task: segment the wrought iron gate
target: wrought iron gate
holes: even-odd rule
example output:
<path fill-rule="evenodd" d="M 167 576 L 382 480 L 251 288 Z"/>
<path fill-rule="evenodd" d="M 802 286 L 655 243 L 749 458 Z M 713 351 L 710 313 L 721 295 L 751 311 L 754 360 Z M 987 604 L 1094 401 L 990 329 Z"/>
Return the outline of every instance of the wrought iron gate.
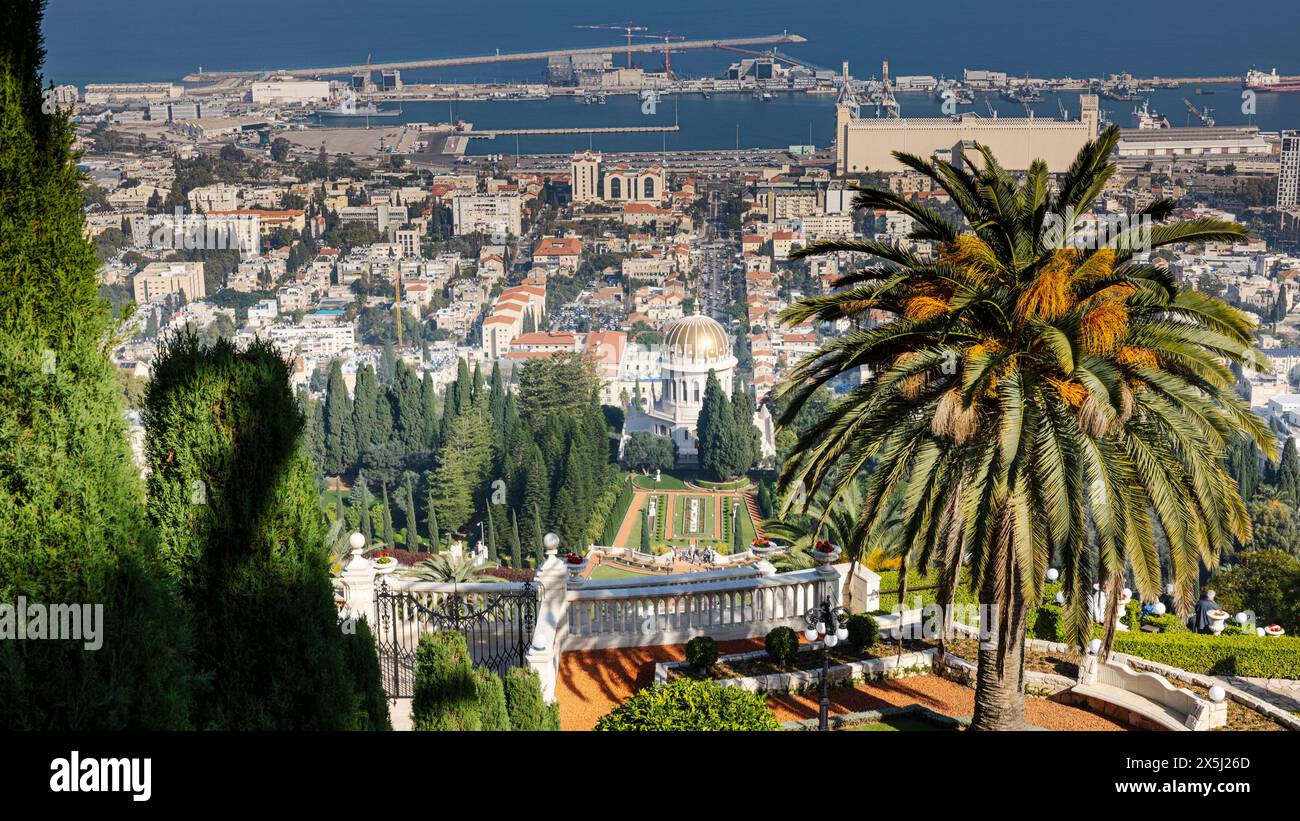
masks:
<path fill-rule="evenodd" d="M 374 629 L 384 688 L 389 698 L 413 697 L 413 676 L 418 643 L 423 633 L 442 630 L 454 630 L 464 635 L 473 665 L 489 668 L 503 677 L 510 668 L 524 665 L 536 622 L 538 603 L 537 587 L 526 582 L 521 589 L 487 592 L 472 590 L 422 594 L 390 590 L 384 579 L 375 590 L 376 615 Z"/>

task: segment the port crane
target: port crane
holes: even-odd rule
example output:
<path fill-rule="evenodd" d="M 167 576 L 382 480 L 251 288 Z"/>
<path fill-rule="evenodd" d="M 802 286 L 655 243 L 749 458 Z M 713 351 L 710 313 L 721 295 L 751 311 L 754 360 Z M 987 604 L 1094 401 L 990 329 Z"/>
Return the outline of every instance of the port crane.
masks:
<path fill-rule="evenodd" d="M 687 38 L 682 35 L 672 35 L 670 31 L 658 33 L 634 35 L 638 37 L 648 39 L 662 39 L 664 42 L 665 64 L 665 73 L 668 79 L 673 79 L 671 67 L 671 41 L 678 40 L 684 40 Z"/>
<path fill-rule="evenodd" d="M 627 67 L 632 68 L 632 40 L 635 32 L 645 32 L 649 30 L 648 27 L 635 25 L 628 23 L 623 25 L 615 24 L 596 24 L 576 25 L 575 28 L 603 30 L 607 30 L 624 31 L 627 39 Z"/>
<path fill-rule="evenodd" d="M 1203 109 L 1199 109 L 1190 101 L 1186 97 L 1182 97 L 1182 101 L 1188 110 L 1187 123 L 1190 127 L 1190 120 L 1193 115 L 1206 127 L 1214 127 L 1216 121 L 1210 116 L 1213 110 L 1207 107 Z"/>

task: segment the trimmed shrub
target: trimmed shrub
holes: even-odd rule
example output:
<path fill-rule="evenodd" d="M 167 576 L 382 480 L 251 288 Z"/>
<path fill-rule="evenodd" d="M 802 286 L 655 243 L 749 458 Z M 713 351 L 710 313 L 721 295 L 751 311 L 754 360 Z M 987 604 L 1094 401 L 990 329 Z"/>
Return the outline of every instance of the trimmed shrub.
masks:
<path fill-rule="evenodd" d="M 1041 640 L 1053 642 L 1067 642 L 1064 632 L 1064 621 L 1061 606 L 1054 604 L 1045 604 L 1037 608 L 1031 615 L 1029 630 L 1033 637 Z"/>
<path fill-rule="evenodd" d="M 860 613 L 850 616 L 846 625 L 848 632 L 848 641 L 851 646 L 859 650 L 874 645 L 879 640 L 880 634 L 878 623 L 870 614 Z"/>
<path fill-rule="evenodd" d="M 479 730 L 482 725 L 479 709 L 476 682 L 465 639 L 460 633 L 452 631 L 440 631 L 423 635 L 417 648 L 412 711 L 414 729 L 434 731 Z"/>
<path fill-rule="evenodd" d="M 1129 629 L 1135 631 L 1140 629 L 1141 621 L 1141 604 L 1135 599 L 1131 599 L 1125 606 L 1125 613 L 1124 622 Z"/>
<path fill-rule="evenodd" d="M 506 704 L 504 688 L 501 677 L 487 667 L 474 668 L 475 685 L 477 700 L 477 705 L 481 723 L 480 729 L 486 731 L 509 731 L 511 727 Z"/>
<path fill-rule="evenodd" d="M 707 670 L 715 664 L 718 658 L 718 648 L 716 642 L 709 636 L 697 636 L 689 641 L 686 646 L 686 660 L 693 670 L 700 672 Z"/>
<path fill-rule="evenodd" d="M 355 691 L 352 730 L 391 730 L 390 718 L 387 697 L 382 685 L 381 672 L 376 651 L 375 641 L 365 618 L 357 620 L 355 633 L 344 633 L 344 657 Z"/>
<path fill-rule="evenodd" d="M 1300 678 L 1300 637 L 1215 636 L 1190 633 L 1159 633 L 1123 632 L 1116 635 L 1114 650 L 1196 673 L 1211 675 L 1230 675 L 1267 678 Z"/>
<path fill-rule="evenodd" d="M 768 655 L 781 666 L 788 666 L 793 659 L 799 645 L 798 636 L 792 628 L 785 626 L 780 626 L 769 631 L 765 638 L 765 649 Z"/>
<path fill-rule="evenodd" d="M 516 731 L 559 731 L 558 704 L 547 704 L 544 700 L 538 676 L 535 670 L 528 668 L 512 668 L 507 674 L 504 684 L 504 694 L 511 728 Z"/>
<path fill-rule="evenodd" d="M 1190 631 L 1186 624 L 1181 618 L 1174 614 L 1150 615 L 1142 619 L 1142 624 L 1154 626 L 1158 628 L 1161 633 L 1186 633 Z"/>
<path fill-rule="evenodd" d="M 731 687 L 722 687 L 714 682 L 679 679 L 668 685 L 659 685 L 640 690 L 621 705 L 598 721 L 595 729 L 601 731 L 697 731 L 714 730 L 737 731 L 779 730 L 779 724 L 768 709 L 766 695 Z"/>

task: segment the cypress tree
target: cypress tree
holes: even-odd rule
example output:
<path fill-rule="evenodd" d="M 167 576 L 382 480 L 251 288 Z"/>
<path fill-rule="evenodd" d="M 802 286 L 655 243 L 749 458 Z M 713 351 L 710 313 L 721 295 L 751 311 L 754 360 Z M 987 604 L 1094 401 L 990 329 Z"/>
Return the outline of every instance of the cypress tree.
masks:
<path fill-rule="evenodd" d="M 340 362 L 336 359 L 332 361 L 327 384 L 324 411 L 325 445 L 325 458 L 320 467 L 327 473 L 337 475 L 345 473 L 358 457 L 352 403 L 347 391 Z"/>
<path fill-rule="evenodd" d="M 384 541 L 387 549 L 391 550 L 396 547 L 395 533 L 387 489 L 387 482 L 381 483 L 382 493 L 382 513 Z"/>
<path fill-rule="evenodd" d="M 373 527 L 370 514 L 371 498 L 367 483 L 362 476 L 358 475 L 357 483 L 360 488 L 360 529 L 365 539 L 366 547 L 373 546 Z"/>
<path fill-rule="evenodd" d="M 423 415 L 423 403 L 421 383 L 414 371 L 403 362 L 399 361 L 396 365 L 393 384 L 390 392 L 392 396 L 394 410 L 393 419 L 394 435 L 400 443 L 404 454 L 413 454 L 425 450 L 425 425 Z"/>
<path fill-rule="evenodd" d="M 522 554 L 519 530 L 515 511 L 511 510 L 510 514 L 511 520 L 511 528 L 509 536 L 510 562 L 510 566 L 517 570 L 522 568 Z"/>
<path fill-rule="evenodd" d="M 413 728 L 418 731 L 475 731 L 481 728 L 474 674 L 465 638 L 457 631 L 439 631 L 423 634 L 417 648 L 413 687 L 412 716 Z"/>
<path fill-rule="evenodd" d="M 381 354 L 379 365 L 379 371 L 377 375 L 379 384 L 385 386 L 391 385 L 395 378 L 397 360 L 394 349 L 391 343 L 386 343 L 383 347 Z"/>
<path fill-rule="evenodd" d="M 289 385 L 290 366 L 272 345 L 257 340 L 242 352 L 223 339 L 205 348 L 192 333 L 170 339 L 160 350 L 146 400 L 148 514 L 159 536 L 161 554 L 203 629 L 197 632 L 196 666 L 212 675 L 210 689 L 196 704 L 197 726 L 225 729 L 340 729 L 355 725 L 356 699 L 365 683 L 351 681 L 329 577 L 325 526 L 312 469 L 302 446 L 303 419 Z M 205 491 L 200 504 L 192 494 L 197 482 Z"/>
<path fill-rule="evenodd" d="M 1293 506 L 1300 503 L 1300 454 L 1298 454 L 1294 438 L 1288 437 L 1281 456 L 1277 472 L 1277 484 L 1279 495 L 1288 499 Z"/>
<path fill-rule="evenodd" d="M 84 237 L 81 186 L 70 152 L 73 132 L 64 113 L 43 111 L 39 68 L 44 56 L 40 32 L 43 3 L 7 3 L 0 19 L 0 464 L 0 600 L 103 604 L 103 649 L 86 650 L 82 641 L 0 641 L 0 728 L 54 730 L 180 729 L 190 726 L 190 620 L 171 580 L 162 572 L 143 508 L 140 475 L 132 460 L 116 373 L 106 353 L 112 322 L 107 303 L 99 299 L 95 250 Z"/>
<path fill-rule="evenodd" d="M 476 361 L 474 367 L 472 379 L 472 391 L 471 395 L 472 399 L 476 401 L 482 393 L 484 386 L 484 380 L 481 369 L 481 364 Z"/>
<path fill-rule="evenodd" d="M 458 414 L 464 413 L 470 406 L 473 396 L 473 384 L 466 361 L 458 358 L 457 379 L 455 384 L 456 394 L 456 405 Z"/>
<path fill-rule="evenodd" d="M 340 527 L 342 528 L 346 528 L 346 522 L 345 509 L 342 494 L 336 495 L 335 517 L 335 521 L 343 523 Z"/>
<path fill-rule="evenodd" d="M 402 503 L 403 511 L 406 549 L 413 552 L 418 550 L 419 544 L 418 523 L 413 496 L 412 474 L 408 473 L 404 476 L 404 482 L 402 490 Z"/>
<path fill-rule="evenodd" d="M 534 549 L 535 567 L 539 569 L 545 560 L 544 530 L 539 506 L 533 506 L 534 518 L 534 536 L 533 541 Z"/>
<path fill-rule="evenodd" d="M 440 533 L 432 488 L 427 493 L 426 506 L 428 534 L 430 542 L 430 548 L 432 552 L 436 553 L 440 551 Z"/>
<path fill-rule="evenodd" d="M 485 535 L 487 544 L 488 560 L 494 566 L 499 564 L 496 543 L 495 526 L 492 514 L 492 509 L 493 505 L 490 503 L 486 506 L 485 521 Z"/>
<path fill-rule="evenodd" d="M 738 475 L 743 475 L 751 469 L 761 456 L 761 444 L 759 432 L 752 421 L 756 410 L 754 403 L 747 390 L 737 381 L 731 399 L 731 409 L 733 420 L 733 434 L 736 440 L 736 449 L 738 461 L 735 466 Z"/>
<path fill-rule="evenodd" d="M 421 403 L 423 428 L 422 437 L 422 450 L 434 450 L 438 447 L 439 418 L 437 410 L 437 399 L 436 390 L 431 374 L 425 371 L 421 384 Z"/>
<path fill-rule="evenodd" d="M 439 421 L 439 445 L 444 448 L 451 439 L 452 426 L 458 414 L 458 408 L 456 396 L 456 385 L 453 383 L 446 386 L 444 390 L 443 412 Z"/>
<path fill-rule="evenodd" d="M 369 451 L 375 442 L 376 422 L 375 416 L 377 404 L 379 400 L 379 387 L 373 370 L 368 364 L 357 369 L 353 407 L 353 434 L 356 445 L 355 456 L 359 458 Z"/>

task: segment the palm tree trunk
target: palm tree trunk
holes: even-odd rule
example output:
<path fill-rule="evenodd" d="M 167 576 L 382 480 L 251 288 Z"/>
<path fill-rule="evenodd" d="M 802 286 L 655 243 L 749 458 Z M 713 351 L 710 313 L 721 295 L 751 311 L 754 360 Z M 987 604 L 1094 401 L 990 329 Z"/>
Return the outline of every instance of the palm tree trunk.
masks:
<path fill-rule="evenodd" d="M 981 597 L 984 613 L 999 612 L 1005 624 L 997 624 L 991 640 L 981 642 L 978 654 L 978 666 L 974 713 L 969 729 L 980 731 L 1024 729 L 1024 648 L 1027 626 L 1027 611 L 1018 594 L 1018 583 L 1012 582 L 1006 592 L 1012 599 L 1006 603 L 995 601 L 991 583 L 985 583 Z M 987 573 L 990 582 L 993 574 Z"/>

